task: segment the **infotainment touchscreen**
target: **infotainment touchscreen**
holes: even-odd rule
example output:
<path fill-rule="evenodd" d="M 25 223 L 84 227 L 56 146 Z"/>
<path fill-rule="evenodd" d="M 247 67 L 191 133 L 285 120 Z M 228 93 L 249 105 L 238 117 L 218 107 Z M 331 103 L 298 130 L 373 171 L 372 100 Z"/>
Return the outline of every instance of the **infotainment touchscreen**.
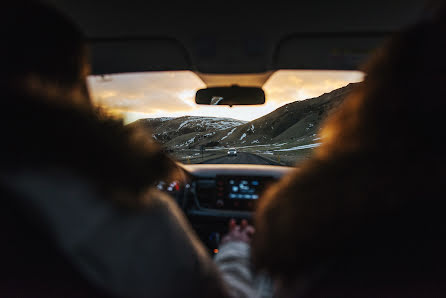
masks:
<path fill-rule="evenodd" d="M 225 208 L 238 209 L 251 209 L 254 205 L 255 201 L 258 199 L 268 183 L 272 181 L 272 177 L 257 177 L 235 176 L 217 176 L 217 200 L 219 200 Z"/>
<path fill-rule="evenodd" d="M 226 186 L 227 190 L 227 198 L 232 199 L 258 199 L 259 195 L 260 182 L 256 179 L 254 180 L 250 180 L 243 178 L 233 178 L 228 180 Z"/>

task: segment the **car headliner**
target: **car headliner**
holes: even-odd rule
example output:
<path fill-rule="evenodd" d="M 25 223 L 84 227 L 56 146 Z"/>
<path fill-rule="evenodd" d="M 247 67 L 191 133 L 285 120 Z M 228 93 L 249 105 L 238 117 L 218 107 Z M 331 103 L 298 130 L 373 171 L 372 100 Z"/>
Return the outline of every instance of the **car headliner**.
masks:
<path fill-rule="evenodd" d="M 356 70 L 368 54 L 387 37 L 400 29 L 417 21 L 428 14 L 426 1 L 415 0 L 335 1 L 276 1 L 263 4 L 252 2 L 216 2 L 212 5 L 185 1 L 177 4 L 167 1 L 155 4 L 151 1 L 121 0 L 95 1 L 87 0 L 46 0 L 68 16 L 85 32 L 91 47 L 93 74 L 153 71 L 176 70 L 192 70 L 209 86 L 230 85 L 236 83 L 247 86 L 261 86 L 276 69 L 311 69 Z"/>

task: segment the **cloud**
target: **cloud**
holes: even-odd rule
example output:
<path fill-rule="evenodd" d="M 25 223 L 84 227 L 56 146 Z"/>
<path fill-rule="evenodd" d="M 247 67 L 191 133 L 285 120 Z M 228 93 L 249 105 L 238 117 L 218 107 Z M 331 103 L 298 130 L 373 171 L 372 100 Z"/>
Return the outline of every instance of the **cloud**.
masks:
<path fill-rule="evenodd" d="M 159 110 L 174 111 L 189 111 L 197 108 L 193 100 L 196 90 L 205 87 L 204 83 L 195 75 L 190 72 L 154 72 L 150 73 L 143 73 L 121 74 L 109 76 L 105 79 L 99 76 L 93 76 L 89 77 L 89 86 L 93 100 L 95 103 L 108 109 L 112 109 L 131 112 L 149 113 L 153 113 Z"/>
<path fill-rule="evenodd" d="M 293 70 L 281 70 L 276 72 L 275 72 L 265 84 L 263 88 L 264 88 L 268 100 L 283 104 L 289 102 L 306 99 L 319 96 L 323 94 L 344 86 L 352 82 L 360 82 L 363 78 L 363 74 L 358 71 L 329 71 Z"/>
<path fill-rule="evenodd" d="M 121 115 L 128 121 L 133 121 L 141 118 L 167 116 L 175 117 L 185 115 L 228 117 L 244 120 L 252 120 L 262 116 L 289 102 L 315 97 L 346 85 L 351 82 L 357 82 L 363 80 L 363 73 L 356 71 L 320 71 L 298 70 L 281 70 L 274 73 L 263 87 L 266 95 L 266 105 L 252 106 L 221 107 L 196 105 L 194 101 L 194 95 L 197 90 L 205 87 L 204 83 L 193 72 L 187 71 L 153 72 L 109 75 L 104 78 L 97 76 L 89 76 L 89 85 L 92 96 L 94 102 L 117 115 Z"/>

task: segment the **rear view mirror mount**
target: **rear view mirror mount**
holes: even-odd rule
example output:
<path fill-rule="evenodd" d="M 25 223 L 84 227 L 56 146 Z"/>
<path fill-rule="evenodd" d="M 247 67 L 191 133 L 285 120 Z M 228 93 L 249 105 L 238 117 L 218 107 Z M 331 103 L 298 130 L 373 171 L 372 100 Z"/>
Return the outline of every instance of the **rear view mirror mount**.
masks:
<path fill-rule="evenodd" d="M 227 105 L 231 106 L 236 105 L 257 105 L 265 103 L 265 94 L 262 88 L 256 87 L 242 87 L 235 85 L 228 87 L 212 87 L 198 90 L 195 97 L 195 101 L 197 104 L 210 105 Z"/>

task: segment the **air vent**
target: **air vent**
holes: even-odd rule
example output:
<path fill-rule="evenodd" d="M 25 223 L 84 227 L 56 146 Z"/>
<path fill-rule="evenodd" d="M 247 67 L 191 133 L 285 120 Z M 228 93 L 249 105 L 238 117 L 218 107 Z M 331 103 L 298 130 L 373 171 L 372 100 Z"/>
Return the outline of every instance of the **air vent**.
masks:
<path fill-rule="evenodd" d="M 196 192 L 199 205 L 203 208 L 214 208 L 215 202 L 215 197 L 216 181 L 213 179 L 201 179 L 197 181 L 196 186 Z"/>

